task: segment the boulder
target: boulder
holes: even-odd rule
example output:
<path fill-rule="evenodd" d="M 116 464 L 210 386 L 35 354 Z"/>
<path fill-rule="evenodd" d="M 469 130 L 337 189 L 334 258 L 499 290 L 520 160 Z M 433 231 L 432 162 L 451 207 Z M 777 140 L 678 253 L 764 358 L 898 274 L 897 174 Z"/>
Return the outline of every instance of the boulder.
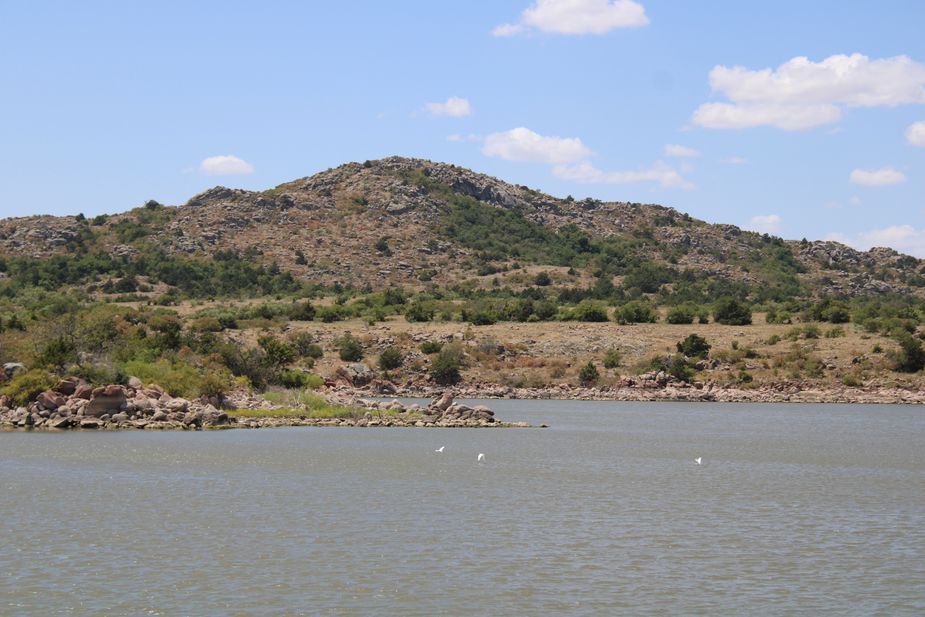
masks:
<path fill-rule="evenodd" d="M 66 401 L 61 395 L 56 392 L 49 390 L 42 392 L 37 396 L 36 401 L 40 406 L 47 410 L 55 410 L 65 405 Z"/>
<path fill-rule="evenodd" d="M 78 386 L 73 394 L 73 397 L 84 400 L 89 400 L 92 398 L 93 388 L 86 384 L 82 384 Z"/>
<path fill-rule="evenodd" d="M 430 403 L 429 407 L 444 412 L 452 405 L 454 396 L 452 390 L 446 390 L 441 396 Z"/>
<path fill-rule="evenodd" d="M 80 379 L 73 377 L 69 377 L 59 381 L 54 387 L 53 390 L 65 396 L 73 395 L 81 384 Z"/>
<path fill-rule="evenodd" d="M 94 389 L 90 401 L 83 410 L 85 416 L 98 418 L 106 414 L 118 413 L 126 408 L 127 401 L 124 389 L 120 386 L 114 385 L 110 385 L 105 387 Z"/>
<path fill-rule="evenodd" d="M 176 413 L 186 412 L 189 408 L 189 402 L 185 399 L 179 398 L 174 399 L 166 403 L 166 409 L 171 412 Z"/>
<path fill-rule="evenodd" d="M 128 379 L 128 386 L 135 390 L 141 390 L 144 386 L 143 382 L 138 378 L 133 376 Z"/>
<path fill-rule="evenodd" d="M 24 364 L 13 362 L 3 364 L 3 371 L 6 377 L 11 378 L 18 372 L 27 370 Z"/>
<path fill-rule="evenodd" d="M 350 363 L 352 364 L 343 365 L 337 368 L 336 374 L 351 386 L 358 387 L 363 386 L 370 383 L 375 378 L 375 372 L 366 365 L 362 363 Z"/>

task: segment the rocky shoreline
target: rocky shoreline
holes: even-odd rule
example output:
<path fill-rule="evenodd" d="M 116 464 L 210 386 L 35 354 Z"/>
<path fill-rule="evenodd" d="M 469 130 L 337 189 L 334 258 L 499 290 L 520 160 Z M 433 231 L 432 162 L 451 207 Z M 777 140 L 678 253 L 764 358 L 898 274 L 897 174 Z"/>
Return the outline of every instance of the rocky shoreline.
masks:
<path fill-rule="evenodd" d="M 53 388 L 40 393 L 28 405 L 16 406 L 6 397 L 0 397 L 0 430 L 25 429 L 65 430 L 70 429 L 99 430 L 141 429 L 148 430 L 185 430 L 282 427 L 291 426 L 483 428 L 494 427 L 529 427 L 525 422 L 503 422 L 494 418 L 494 412 L 484 405 L 471 407 L 454 402 L 454 392 L 442 390 L 428 406 L 406 405 L 396 400 L 387 402 L 359 399 L 341 392 L 329 392 L 326 398 L 331 404 L 354 410 L 353 414 L 342 417 L 311 417 L 310 413 L 301 414 L 275 407 L 265 401 L 246 393 L 234 393 L 222 400 L 189 400 L 171 396 L 157 385 L 144 385 L 133 379 L 128 386 L 115 385 L 93 388 L 75 378 L 63 379 Z"/>
<path fill-rule="evenodd" d="M 522 388 L 493 383 L 470 383 L 455 387 L 456 397 L 464 399 L 582 400 L 642 402 L 786 403 L 901 404 L 908 405 L 925 404 L 925 390 L 885 386 L 858 387 L 838 386 L 824 386 L 817 383 L 792 381 L 757 385 L 753 387 L 738 387 L 699 382 L 691 383 L 676 380 L 664 373 L 650 373 L 633 378 L 625 378 L 613 386 L 578 386 L 566 383 L 549 385 L 539 388 Z M 425 383 L 411 383 L 400 385 L 379 381 L 360 388 L 343 385 L 334 386 L 335 391 L 356 396 L 392 396 L 408 398 L 430 398 L 442 391 L 441 387 Z"/>

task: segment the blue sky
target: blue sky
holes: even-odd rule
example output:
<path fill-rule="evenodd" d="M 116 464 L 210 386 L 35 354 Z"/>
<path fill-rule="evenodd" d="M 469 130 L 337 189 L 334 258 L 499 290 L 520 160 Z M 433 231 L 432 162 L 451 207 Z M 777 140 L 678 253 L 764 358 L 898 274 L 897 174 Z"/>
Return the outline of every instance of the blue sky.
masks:
<path fill-rule="evenodd" d="M 174 205 L 215 184 L 261 189 L 347 162 L 399 154 L 455 163 L 555 194 L 665 204 L 712 222 L 727 222 L 792 238 L 836 238 L 860 247 L 887 245 L 925 257 L 925 4 L 919 0 L 776 2 L 631 0 L 509 0 L 479 3 L 419 2 L 51 2 L 4 0 L 0 14 L 0 216 L 118 212 L 153 198 Z"/>

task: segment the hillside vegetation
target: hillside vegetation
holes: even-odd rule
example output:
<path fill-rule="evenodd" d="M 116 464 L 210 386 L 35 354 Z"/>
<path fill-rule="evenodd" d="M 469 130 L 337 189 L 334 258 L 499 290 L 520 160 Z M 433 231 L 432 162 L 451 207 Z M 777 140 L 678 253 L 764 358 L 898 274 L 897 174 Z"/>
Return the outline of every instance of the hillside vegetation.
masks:
<path fill-rule="evenodd" d="M 346 165 L 260 193 L 216 187 L 175 208 L 152 201 L 122 214 L 94 217 L 27 217 L 0 221 L 0 362 L 25 364 L 29 383 L 3 385 L 12 396 L 67 372 L 96 383 L 125 381 L 131 374 L 189 396 L 214 396 L 230 388 L 319 385 L 313 370 L 331 378 L 339 363 L 366 359 L 386 379 L 453 381 L 463 378 L 589 382 L 649 371 L 666 371 L 683 381 L 708 379 L 739 383 L 806 378 L 860 385 L 890 374 L 912 374 L 922 370 L 921 327 L 925 313 L 925 263 L 884 248 L 862 253 L 833 242 L 791 241 L 704 222 L 663 206 L 553 197 L 454 166 L 413 159 L 391 158 Z M 562 333 L 573 322 L 606 324 L 607 338 L 594 353 Z M 497 327 L 514 322 L 542 324 L 547 341 L 505 341 Z M 834 359 L 819 351 L 829 343 L 841 339 L 853 341 Z M 729 341 L 723 328 L 754 328 L 743 340 Z M 500 345 L 502 361 L 479 346 Z M 701 332 L 709 350 L 686 336 Z M 678 350 L 658 332 L 678 338 Z M 357 334 L 351 353 L 344 336 Z M 372 336 L 378 324 L 389 334 Z"/>

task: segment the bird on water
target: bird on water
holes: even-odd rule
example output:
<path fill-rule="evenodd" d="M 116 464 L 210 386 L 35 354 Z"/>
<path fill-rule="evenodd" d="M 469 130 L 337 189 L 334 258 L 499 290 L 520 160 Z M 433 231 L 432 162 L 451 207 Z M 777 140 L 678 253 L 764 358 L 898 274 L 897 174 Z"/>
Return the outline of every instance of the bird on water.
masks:
<path fill-rule="evenodd" d="M 441 446 L 434 451 L 437 453 L 443 453 L 445 446 Z"/>
<path fill-rule="evenodd" d="M 479 453 L 477 457 L 477 462 L 479 462 L 480 463 L 485 461 L 485 457 L 484 453 Z"/>
<path fill-rule="evenodd" d="M 698 457 L 693 461 L 698 465 L 700 465 L 702 460 L 702 457 Z"/>

